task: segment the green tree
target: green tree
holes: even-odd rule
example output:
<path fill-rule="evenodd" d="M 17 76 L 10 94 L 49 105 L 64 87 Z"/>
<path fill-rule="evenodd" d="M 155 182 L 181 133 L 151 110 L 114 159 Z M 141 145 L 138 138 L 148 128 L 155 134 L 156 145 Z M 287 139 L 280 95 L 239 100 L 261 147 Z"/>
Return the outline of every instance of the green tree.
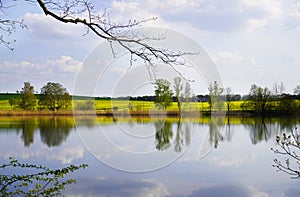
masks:
<path fill-rule="evenodd" d="M 41 88 L 41 98 L 39 103 L 42 107 L 44 106 L 51 110 L 67 109 L 71 102 L 71 97 L 67 91 L 61 84 L 52 82 L 49 82 Z"/>
<path fill-rule="evenodd" d="M 257 113 L 261 114 L 265 114 L 267 111 L 271 109 L 271 103 L 270 105 L 271 96 L 271 92 L 267 87 L 263 88 L 253 84 L 250 89 L 249 96 L 249 100 L 245 102 L 248 102 L 248 105 L 245 106 L 249 107 L 252 111 L 253 110 Z"/>
<path fill-rule="evenodd" d="M 157 79 L 155 83 L 155 94 L 156 98 L 155 99 L 155 103 L 161 104 L 164 108 L 166 108 L 172 104 L 172 97 L 173 93 L 171 89 L 170 88 L 170 82 L 164 79 Z"/>
<path fill-rule="evenodd" d="M 224 90 L 221 86 L 220 88 L 219 85 L 216 80 L 214 83 L 209 85 L 208 89 L 209 91 L 209 108 L 211 112 L 213 111 L 217 111 L 222 109 L 223 103 L 221 100 L 221 96 Z"/>
<path fill-rule="evenodd" d="M 17 103 L 19 103 L 17 99 L 13 98 L 11 98 L 10 100 L 9 98 L 9 103 L 12 109 L 17 105 L 19 104 Z"/>
<path fill-rule="evenodd" d="M 34 94 L 34 87 L 30 85 L 30 82 L 24 82 L 24 86 L 20 92 L 21 92 L 21 97 L 20 108 L 22 109 L 29 110 L 33 110 L 36 105 L 36 98 Z"/>
<path fill-rule="evenodd" d="M 179 77 L 175 77 L 174 80 L 174 86 L 175 94 L 177 101 L 177 103 L 179 111 L 181 111 L 182 100 L 182 96 L 183 84 L 181 82 L 181 78 Z"/>

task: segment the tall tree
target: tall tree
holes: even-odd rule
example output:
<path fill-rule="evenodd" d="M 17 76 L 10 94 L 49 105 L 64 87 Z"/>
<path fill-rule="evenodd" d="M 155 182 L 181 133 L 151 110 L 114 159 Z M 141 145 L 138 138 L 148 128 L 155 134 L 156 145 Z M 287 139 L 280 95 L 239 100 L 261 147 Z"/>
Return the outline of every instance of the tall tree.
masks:
<path fill-rule="evenodd" d="M 69 106 L 71 101 L 71 97 L 67 91 L 61 84 L 52 82 L 49 82 L 41 88 L 41 94 L 40 105 L 42 106 L 46 106 L 49 110 L 53 110 L 65 109 Z"/>
<path fill-rule="evenodd" d="M 186 82 L 184 92 L 185 102 L 190 102 L 191 100 L 191 86 L 189 82 Z"/>
<path fill-rule="evenodd" d="M 229 113 L 231 106 L 231 102 L 233 98 L 232 91 L 230 87 L 227 87 L 225 90 L 226 94 L 225 97 L 226 95 L 226 100 L 227 110 Z"/>
<path fill-rule="evenodd" d="M 22 100 L 21 98 L 20 107 L 22 109 L 29 110 L 33 110 L 36 105 L 36 98 L 34 94 L 34 87 L 30 85 L 30 82 L 24 82 L 24 86 L 20 92 L 21 92 Z"/>
<path fill-rule="evenodd" d="M 275 82 L 273 86 L 273 95 L 277 97 L 280 96 L 284 93 L 285 89 L 283 82 L 277 83 L 279 82 Z"/>
<path fill-rule="evenodd" d="M 155 94 L 156 98 L 155 99 L 155 103 L 161 104 L 164 108 L 166 108 L 172 104 L 172 97 L 173 93 L 171 89 L 170 88 L 170 82 L 164 79 L 157 79 L 155 83 Z"/>
<path fill-rule="evenodd" d="M 174 80 L 174 86 L 175 94 L 177 101 L 177 103 L 179 111 L 181 111 L 182 97 L 183 84 L 181 82 L 181 78 L 179 77 L 175 77 Z"/>
<path fill-rule="evenodd" d="M 221 110 L 223 105 L 223 102 L 221 100 L 221 96 L 224 90 L 221 86 L 220 88 L 219 85 L 216 80 L 214 83 L 209 85 L 208 89 L 209 91 L 209 107 L 211 112 L 217 110 Z"/>

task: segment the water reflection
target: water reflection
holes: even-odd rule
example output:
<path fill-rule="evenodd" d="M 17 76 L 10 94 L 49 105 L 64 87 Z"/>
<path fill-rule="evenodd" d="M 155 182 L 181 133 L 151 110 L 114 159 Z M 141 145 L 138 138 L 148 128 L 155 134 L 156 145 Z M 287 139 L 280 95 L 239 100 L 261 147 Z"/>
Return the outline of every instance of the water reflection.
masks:
<path fill-rule="evenodd" d="M 224 139 L 224 138 L 220 131 L 221 129 L 224 125 L 224 117 L 216 116 L 212 116 L 210 120 L 209 127 L 209 132 L 210 136 L 209 141 L 215 148 L 217 148 L 219 144 L 220 141 L 221 143 Z"/>
<path fill-rule="evenodd" d="M 97 127 L 106 128 L 110 137 L 117 137 L 119 145 L 123 145 L 130 150 L 155 150 L 159 154 L 178 154 L 184 152 L 183 156 L 167 167 L 151 172 L 143 174 L 126 173 L 114 170 L 104 165 L 93 157 L 82 144 L 79 137 L 74 128 L 75 124 L 72 117 L 43 117 L 38 118 L 0 118 L 1 150 L 0 154 L 1 160 L 5 160 L 8 156 L 20 157 L 25 160 L 43 164 L 49 164 L 58 167 L 66 163 L 88 163 L 92 167 L 83 173 L 76 174 L 77 184 L 66 190 L 66 195 L 75 196 L 97 196 L 101 195 L 114 196 L 143 196 L 147 195 L 160 196 L 216 196 L 220 195 L 239 196 L 280 196 L 299 195 L 299 182 L 291 182 L 290 177 L 280 173 L 276 173 L 272 165 L 272 161 L 275 156 L 270 149 L 274 144 L 277 135 L 284 131 L 288 131 L 300 123 L 300 119 L 290 117 L 286 118 L 234 117 L 202 117 L 193 119 L 181 118 L 168 118 L 164 121 L 159 119 L 153 119 L 145 117 L 140 117 L 129 119 L 119 117 L 115 120 L 111 117 L 99 117 L 95 119 L 84 117 L 75 123 L 82 131 L 91 135 L 91 139 L 98 145 L 101 140 L 95 136 L 99 131 Z M 143 128 L 150 128 L 152 132 L 149 144 L 142 142 L 133 149 L 135 141 L 128 141 L 125 134 L 121 137 L 117 131 L 119 124 L 127 128 L 137 128 L 137 124 Z M 202 159 L 197 156 L 201 140 L 197 141 L 200 133 L 208 137 L 204 141 L 213 148 L 209 155 Z M 143 160 L 130 160 L 129 165 L 137 168 L 143 164 Z M 115 155 L 119 162 L 125 162 L 129 160 L 125 155 Z M 113 159 L 115 152 L 110 155 L 105 155 L 102 149 L 99 153 L 104 158 Z M 196 139 L 193 138 L 195 127 L 197 134 Z M 187 152 L 183 151 L 190 145 Z M 149 163 L 156 161 L 149 159 Z"/>
<path fill-rule="evenodd" d="M 218 148 L 223 141 L 231 141 L 233 134 L 232 125 L 243 125 L 245 129 L 249 131 L 249 136 L 253 145 L 263 141 L 268 141 L 274 139 L 275 136 L 285 131 L 289 131 L 296 127 L 299 123 L 299 119 L 290 117 L 286 118 L 278 117 L 274 118 L 254 117 L 227 117 L 213 116 L 211 117 L 202 117 L 194 119 L 182 118 L 176 118 L 158 119 L 152 120 L 148 117 L 139 117 L 128 120 L 127 118 L 99 117 L 96 119 L 85 117 L 76 122 L 77 126 L 84 126 L 90 128 L 94 128 L 98 122 L 101 126 L 116 124 L 116 122 L 125 123 L 130 127 L 135 127 L 135 124 L 143 125 L 146 124 L 153 124 L 155 129 L 155 136 L 153 141 L 157 150 L 161 151 L 169 149 L 173 147 L 175 152 L 181 152 L 183 148 L 189 146 L 191 142 L 191 125 L 207 125 L 209 134 L 207 141 L 213 148 Z M 0 118 L 0 128 L 16 132 L 20 137 L 23 142 L 24 147 L 28 147 L 34 143 L 35 135 L 39 134 L 41 141 L 49 147 L 58 146 L 62 145 L 67 139 L 70 134 L 71 130 L 75 127 L 75 123 L 73 117 L 44 117 L 36 118 Z"/>
<path fill-rule="evenodd" d="M 29 147 L 34 141 L 34 132 L 37 126 L 33 120 L 34 119 L 27 119 L 20 121 L 20 128 L 17 128 L 17 131 L 18 133 L 20 129 L 21 131 L 21 138 L 24 143 L 25 148 L 26 147 Z"/>
<path fill-rule="evenodd" d="M 45 145 L 46 143 L 48 147 L 57 146 L 61 145 L 66 140 L 69 135 L 71 130 L 74 126 L 74 121 L 73 121 L 69 119 L 63 119 L 55 117 L 48 119 L 41 119 L 39 122 L 39 128 L 41 140 Z"/>
<path fill-rule="evenodd" d="M 21 133 L 20 137 L 24 144 L 24 147 L 28 147 L 34 143 L 35 135 L 38 131 L 42 142 L 48 146 L 48 147 L 57 146 L 61 145 L 66 140 L 69 135 L 71 130 L 75 125 L 74 121 L 72 117 L 63 117 L 65 118 L 57 117 L 48 117 L 46 118 L 15 118 L 11 120 L 7 119 L 0 119 L 1 124 L 0 127 L 5 128 L 11 131 L 16 131 L 17 133 Z"/>
<path fill-rule="evenodd" d="M 171 147 L 172 138 L 173 138 L 175 132 L 174 148 L 174 152 L 181 152 L 183 148 L 183 146 L 189 146 L 191 139 L 191 132 L 190 127 L 191 123 L 186 120 L 179 118 L 178 117 L 177 122 L 175 119 L 173 122 L 169 120 L 159 120 L 154 122 L 154 123 L 156 130 L 155 138 L 156 140 L 156 149 L 162 151 L 160 150 L 165 150 Z M 174 127 L 174 132 L 173 130 Z"/>

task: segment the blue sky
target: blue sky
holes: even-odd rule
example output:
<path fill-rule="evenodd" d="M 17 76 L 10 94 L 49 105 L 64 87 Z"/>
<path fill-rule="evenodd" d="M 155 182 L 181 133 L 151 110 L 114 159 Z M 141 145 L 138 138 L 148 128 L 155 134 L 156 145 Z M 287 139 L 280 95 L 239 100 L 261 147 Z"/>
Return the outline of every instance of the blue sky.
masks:
<path fill-rule="evenodd" d="M 223 82 L 224 87 L 230 87 L 234 93 L 246 94 L 254 83 L 261 86 L 266 86 L 272 89 L 274 82 L 283 82 L 287 93 L 293 93 L 293 89 L 300 83 L 299 77 L 300 71 L 300 2 L 293 0 L 263 0 L 259 1 L 249 0 L 168 0 L 160 1 L 156 0 L 132 1 L 127 1 L 95 1 L 95 10 L 100 11 L 106 9 L 110 14 L 111 18 L 117 21 L 126 21 L 130 19 L 136 19 L 158 17 L 156 21 L 145 24 L 146 26 L 165 27 L 185 34 L 200 44 L 207 52 L 216 65 Z M 14 51 L 8 50 L 4 45 L 0 45 L 0 92 L 14 92 L 21 89 L 24 81 L 30 81 L 37 91 L 49 81 L 61 82 L 72 94 L 74 82 L 77 72 L 80 68 L 85 58 L 102 40 L 91 34 L 84 36 L 85 29 L 80 26 L 61 24 L 48 17 L 44 16 L 40 8 L 35 5 L 20 1 L 13 7 L 6 11 L 5 15 L 0 13 L 0 17 L 23 19 L 28 29 L 19 29 L 11 36 L 18 41 L 14 45 Z M 207 93 L 207 88 L 194 90 L 195 93 Z"/>

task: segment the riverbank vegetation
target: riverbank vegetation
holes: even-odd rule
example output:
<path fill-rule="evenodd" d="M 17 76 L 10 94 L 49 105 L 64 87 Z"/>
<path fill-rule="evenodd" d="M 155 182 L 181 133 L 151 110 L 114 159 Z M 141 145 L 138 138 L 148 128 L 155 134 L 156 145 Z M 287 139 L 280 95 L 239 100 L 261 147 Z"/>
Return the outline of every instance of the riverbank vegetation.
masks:
<path fill-rule="evenodd" d="M 178 77 L 174 79 L 174 95 L 172 89 L 172 84 L 165 80 L 157 80 L 155 86 L 155 95 L 150 95 L 134 97 L 129 96 L 116 98 L 104 97 L 91 97 L 71 95 L 66 90 L 61 84 L 52 82 L 47 83 L 41 90 L 40 94 L 34 94 L 34 88 L 29 82 L 25 82 L 22 90 L 15 93 L 0 93 L 0 116 L 53 115 L 73 115 L 74 113 L 78 115 L 117 115 L 121 116 L 126 115 L 151 115 L 150 113 L 159 115 L 165 113 L 171 116 L 177 116 L 183 113 L 206 115 L 216 111 L 220 111 L 225 112 L 230 115 L 290 115 L 299 114 L 300 110 L 300 88 L 298 85 L 294 90 L 294 95 L 285 93 L 283 84 L 275 84 L 273 90 L 253 84 L 250 88 L 249 94 L 245 95 L 233 94 L 230 88 L 223 89 L 216 81 L 208 86 L 208 95 L 192 95 L 190 86 L 188 82 L 183 83 Z"/>

